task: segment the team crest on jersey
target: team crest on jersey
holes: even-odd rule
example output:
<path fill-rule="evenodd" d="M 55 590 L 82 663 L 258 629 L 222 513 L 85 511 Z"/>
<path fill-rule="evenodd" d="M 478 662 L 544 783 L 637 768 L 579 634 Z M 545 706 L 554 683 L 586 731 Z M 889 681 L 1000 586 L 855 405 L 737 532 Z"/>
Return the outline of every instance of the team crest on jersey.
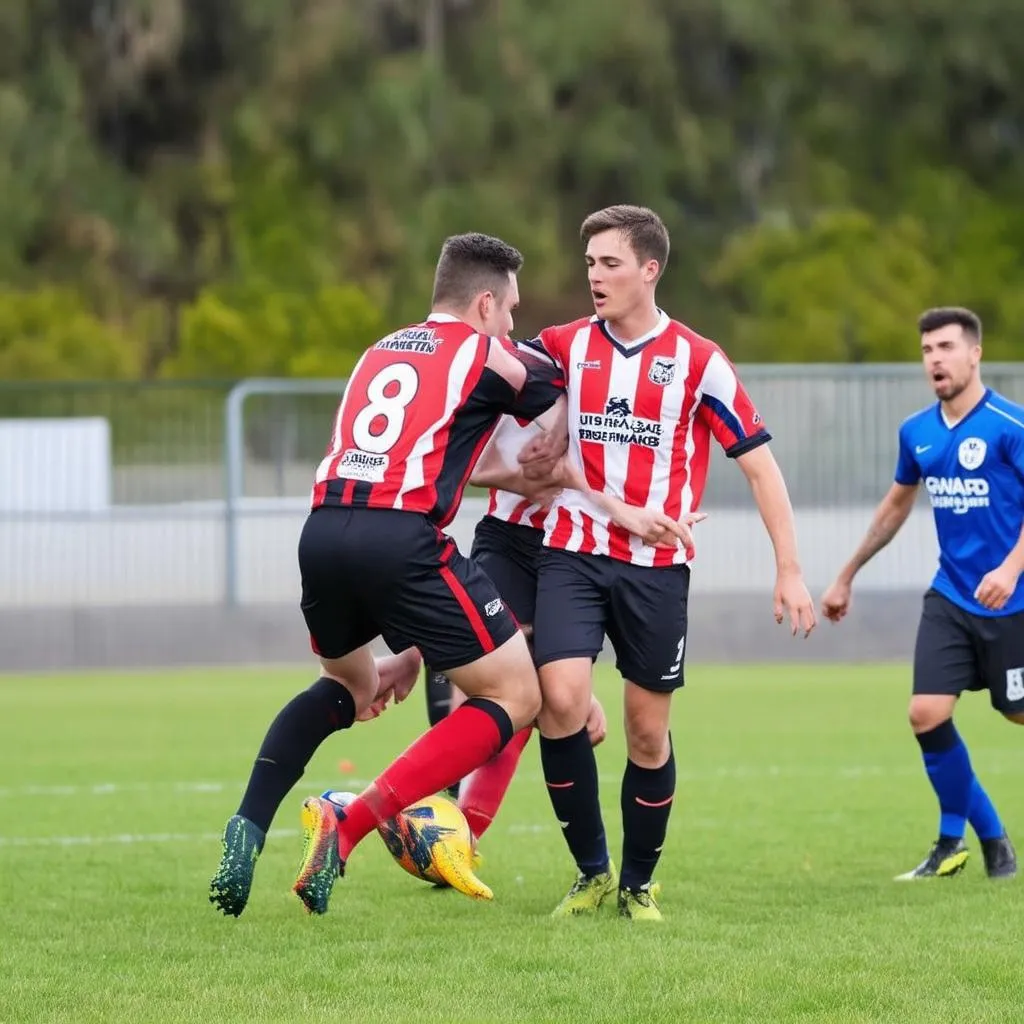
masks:
<path fill-rule="evenodd" d="M 675 360 L 671 358 L 657 356 L 653 358 L 648 374 L 648 378 L 653 384 L 664 387 L 669 385 L 673 382 L 675 374 Z"/>
<path fill-rule="evenodd" d="M 631 409 L 628 399 L 617 397 L 612 396 L 608 399 L 604 413 L 608 416 L 629 417 L 631 414 Z"/>
<path fill-rule="evenodd" d="M 339 477 L 358 480 L 371 483 L 378 483 L 383 482 L 390 458 L 385 454 L 368 453 L 358 449 L 347 449 L 339 461 L 336 472 Z"/>
<path fill-rule="evenodd" d="M 985 441 L 975 436 L 964 440 L 959 446 L 958 455 L 959 462 L 964 469 L 971 471 L 978 469 L 982 464 L 985 458 L 987 450 L 987 445 Z"/>

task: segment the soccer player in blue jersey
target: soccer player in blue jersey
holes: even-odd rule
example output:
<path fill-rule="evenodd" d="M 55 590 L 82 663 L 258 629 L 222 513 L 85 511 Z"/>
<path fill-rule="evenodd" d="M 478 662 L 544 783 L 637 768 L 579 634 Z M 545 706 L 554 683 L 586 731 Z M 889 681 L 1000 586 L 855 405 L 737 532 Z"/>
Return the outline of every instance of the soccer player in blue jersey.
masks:
<path fill-rule="evenodd" d="M 992 706 L 1011 721 L 1024 725 L 1024 586 L 1017 585 L 1024 568 L 1024 409 L 983 385 L 980 373 L 982 325 L 976 314 L 964 308 L 940 308 L 925 311 L 919 319 L 924 369 L 939 402 L 911 416 L 901 425 L 895 481 L 876 511 L 867 535 L 822 599 L 823 615 L 837 623 L 848 613 L 852 582 L 859 569 L 892 540 L 910 513 L 922 480 L 932 505 L 940 552 L 939 567 L 924 598 L 915 651 L 909 719 L 940 806 L 939 836 L 925 860 L 899 880 L 955 875 L 964 868 L 969 853 L 964 838 L 968 822 L 978 837 L 989 878 L 1008 878 L 1016 874 L 1016 854 L 997 812 L 973 770 L 970 756 L 951 719 L 962 692 L 988 689 Z"/>

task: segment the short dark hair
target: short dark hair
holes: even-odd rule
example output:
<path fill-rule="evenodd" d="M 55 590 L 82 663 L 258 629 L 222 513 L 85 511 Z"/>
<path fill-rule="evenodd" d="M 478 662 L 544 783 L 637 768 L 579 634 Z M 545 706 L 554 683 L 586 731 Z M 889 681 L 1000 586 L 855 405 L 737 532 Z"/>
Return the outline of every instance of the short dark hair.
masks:
<path fill-rule="evenodd" d="M 585 246 L 593 236 L 608 230 L 618 229 L 624 233 L 638 261 L 657 260 L 659 264 L 659 274 L 663 271 L 668 259 L 670 248 L 669 234 L 661 218 L 652 209 L 633 205 L 619 204 L 591 213 L 581 224 L 580 235 Z"/>
<path fill-rule="evenodd" d="M 432 301 L 434 305 L 449 303 L 457 307 L 465 307 L 477 294 L 490 290 L 500 300 L 504 295 L 509 283 L 509 275 L 518 273 L 524 262 L 522 254 L 515 248 L 498 238 L 478 233 L 468 233 L 449 237 L 443 244 L 436 268 Z"/>
<path fill-rule="evenodd" d="M 959 325 L 965 333 L 972 335 L 980 343 L 982 336 L 982 325 L 980 317 L 971 310 L 964 307 L 954 307 L 937 307 L 926 310 L 918 318 L 918 331 L 923 334 L 951 325 Z"/>

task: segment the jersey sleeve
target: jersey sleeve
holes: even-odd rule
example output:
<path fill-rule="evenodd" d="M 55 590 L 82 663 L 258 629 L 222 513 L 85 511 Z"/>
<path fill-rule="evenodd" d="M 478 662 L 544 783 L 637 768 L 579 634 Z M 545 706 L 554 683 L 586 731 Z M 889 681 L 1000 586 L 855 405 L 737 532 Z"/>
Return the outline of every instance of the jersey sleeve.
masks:
<path fill-rule="evenodd" d="M 897 464 L 894 475 L 895 482 L 905 486 L 914 486 L 920 481 L 920 469 L 913 452 L 913 447 L 908 436 L 908 424 L 903 424 L 899 431 Z"/>
<path fill-rule="evenodd" d="M 534 353 L 526 345 L 520 345 L 517 354 L 526 367 L 527 373 L 526 382 L 508 411 L 522 424 L 532 421 L 547 411 L 566 391 L 565 376 L 560 366 L 544 353 Z"/>
<path fill-rule="evenodd" d="M 707 424 L 728 457 L 735 458 L 771 440 L 771 435 L 764 426 L 760 416 L 737 375 L 734 367 L 720 350 L 715 349 L 708 360 L 700 384 L 701 395 L 698 414 Z"/>
<path fill-rule="evenodd" d="M 1014 470 L 1019 480 L 1024 484 L 1024 427 L 1018 426 L 1014 423 L 1009 425 L 1005 435 L 1006 441 L 1005 448 L 1007 460 Z"/>

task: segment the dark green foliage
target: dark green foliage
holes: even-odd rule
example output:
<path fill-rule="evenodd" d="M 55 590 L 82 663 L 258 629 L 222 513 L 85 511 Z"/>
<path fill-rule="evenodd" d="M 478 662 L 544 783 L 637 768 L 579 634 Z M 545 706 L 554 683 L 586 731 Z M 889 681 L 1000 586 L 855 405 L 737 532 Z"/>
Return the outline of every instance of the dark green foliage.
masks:
<path fill-rule="evenodd" d="M 988 357 L 1016 355 L 1024 313 L 1024 6 L 1005 0 L 924 0 L 908 7 L 879 0 L 645 0 L 611 4 L 575 0 L 361 0 L 357 4 L 299 0 L 4 0 L 0 10 L 0 282 L 0 372 L 5 377 L 339 375 L 383 325 L 421 316 L 429 299 L 433 261 L 445 235 L 473 228 L 503 235 L 525 252 L 521 333 L 588 311 L 577 225 L 588 211 L 611 202 L 639 202 L 659 209 L 673 233 L 673 251 L 660 296 L 668 310 L 724 343 L 737 360 L 871 360 L 915 357 L 914 317 L 926 305 L 953 303 L 975 306 L 986 320 Z"/>

